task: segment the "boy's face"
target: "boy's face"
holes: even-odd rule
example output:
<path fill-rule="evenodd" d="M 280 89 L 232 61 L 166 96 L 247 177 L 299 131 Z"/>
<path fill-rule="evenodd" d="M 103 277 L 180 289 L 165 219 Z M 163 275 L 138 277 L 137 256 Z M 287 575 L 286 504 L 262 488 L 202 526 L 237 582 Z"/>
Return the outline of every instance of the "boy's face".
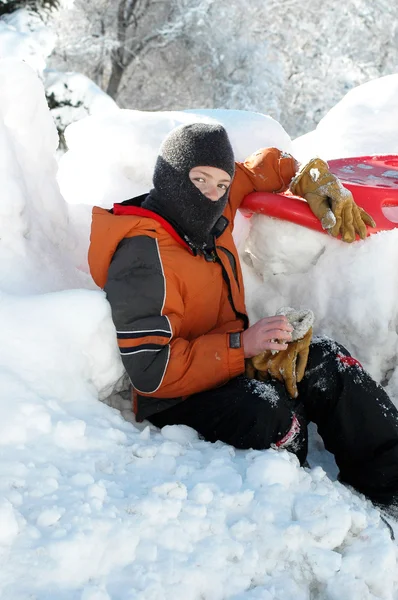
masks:
<path fill-rule="evenodd" d="M 189 177 L 191 181 L 200 191 L 204 196 L 213 201 L 218 201 L 225 193 L 231 184 L 231 176 L 226 172 L 218 168 L 209 166 L 198 166 L 191 169 L 189 173 Z"/>

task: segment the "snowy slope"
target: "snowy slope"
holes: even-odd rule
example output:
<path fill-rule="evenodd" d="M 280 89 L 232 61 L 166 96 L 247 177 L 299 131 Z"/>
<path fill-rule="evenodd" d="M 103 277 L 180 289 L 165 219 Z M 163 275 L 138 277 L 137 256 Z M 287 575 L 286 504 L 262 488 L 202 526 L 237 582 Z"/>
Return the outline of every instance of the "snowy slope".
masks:
<path fill-rule="evenodd" d="M 122 111 L 103 120 L 92 117 L 70 129 L 77 134 L 61 167 L 61 184 L 71 201 L 75 190 L 88 190 L 74 205 L 65 203 L 57 186 L 55 160 L 56 134 L 43 97 L 42 85 L 27 65 L 11 61 L 0 61 L 0 146 L 2 170 L 0 272 L 0 593 L 1 600 L 169 600 L 369 600 L 398 598 L 396 547 L 371 504 L 327 476 L 317 460 L 332 468 L 315 435 L 310 459 L 313 469 L 300 469 L 295 458 L 284 451 L 236 451 L 226 445 L 203 443 L 189 427 L 168 427 L 160 432 L 151 426 L 135 424 L 123 389 L 122 372 L 108 305 L 87 274 L 85 258 L 89 203 L 119 200 L 148 185 L 147 160 L 154 158 L 159 140 L 176 121 L 194 117 L 189 113 L 166 115 Z M 248 221 L 239 221 L 241 254 L 254 265 L 245 269 L 250 311 L 259 313 L 294 296 L 315 310 L 319 327 L 341 327 L 343 305 L 346 335 L 367 359 L 369 339 L 386 323 L 376 344 L 381 361 L 371 365 L 376 372 L 396 351 L 396 278 L 393 267 L 398 245 L 396 232 L 386 233 L 351 247 L 310 231 L 292 229 L 263 217 L 252 228 L 247 241 L 252 254 L 245 253 Z M 280 126 L 264 117 L 244 115 L 245 127 L 239 127 L 238 113 L 227 124 L 237 152 L 271 143 L 289 149 L 290 141 Z M 271 247 L 262 247 L 263 233 L 270 236 L 271 225 L 276 227 Z M 392 364 L 391 390 L 396 394 L 398 383 L 397 368 Z M 364 286 L 370 268 L 377 272 L 374 287 Z M 228 114 L 213 113 L 205 117 L 228 119 Z M 99 397 L 123 410 L 123 414 L 101 402 Z M 349 282 L 343 283 L 340 270 L 350 273 Z M 267 266 L 275 253 L 278 259 L 274 269 Z M 295 262 L 290 265 L 291 249 L 294 243 Z"/>

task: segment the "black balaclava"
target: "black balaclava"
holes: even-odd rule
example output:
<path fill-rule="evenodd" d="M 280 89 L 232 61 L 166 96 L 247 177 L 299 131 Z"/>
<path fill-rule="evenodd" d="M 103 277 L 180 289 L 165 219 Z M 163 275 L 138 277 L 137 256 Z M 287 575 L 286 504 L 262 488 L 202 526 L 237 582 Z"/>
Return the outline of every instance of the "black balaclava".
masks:
<path fill-rule="evenodd" d="M 195 123 L 175 128 L 163 142 L 155 167 L 153 181 L 154 187 L 141 206 L 156 212 L 168 221 L 198 250 L 205 248 L 210 242 L 211 238 L 210 234 L 215 224 L 222 215 L 228 200 L 228 189 L 218 201 L 209 200 L 189 179 L 189 172 L 193 167 L 202 166 L 210 166 L 224 170 L 233 178 L 235 166 L 233 151 L 225 129 L 219 124 Z"/>

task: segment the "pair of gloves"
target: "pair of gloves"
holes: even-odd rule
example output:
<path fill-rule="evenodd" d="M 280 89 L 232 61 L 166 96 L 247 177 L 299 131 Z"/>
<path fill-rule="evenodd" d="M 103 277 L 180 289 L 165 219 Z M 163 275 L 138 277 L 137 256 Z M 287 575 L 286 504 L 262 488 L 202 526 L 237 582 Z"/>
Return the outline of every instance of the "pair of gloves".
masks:
<path fill-rule="evenodd" d="M 290 191 L 294 194 L 305 198 L 312 211 L 320 221 L 323 228 L 329 232 L 332 236 L 336 237 L 340 234 L 343 241 L 351 243 L 355 240 L 357 235 L 364 240 L 367 235 L 366 225 L 376 227 L 375 223 L 371 216 L 355 203 L 351 192 L 343 186 L 338 178 L 329 171 L 328 164 L 319 158 L 314 158 L 304 165 L 290 183 Z"/>
<path fill-rule="evenodd" d="M 298 394 L 297 383 L 301 381 L 304 375 L 307 363 L 312 335 L 312 329 L 314 318 L 313 312 L 309 310 L 296 310 L 290 307 L 285 307 L 277 311 L 277 315 L 285 315 L 290 323 L 293 327 L 292 336 L 292 341 L 288 343 L 288 349 L 281 351 L 275 351 L 267 350 L 251 358 L 246 360 L 246 376 L 252 379 L 257 379 L 261 381 L 266 381 L 270 379 L 276 379 L 284 383 L 287 391 L 291 398 L 296 398 Z"/>

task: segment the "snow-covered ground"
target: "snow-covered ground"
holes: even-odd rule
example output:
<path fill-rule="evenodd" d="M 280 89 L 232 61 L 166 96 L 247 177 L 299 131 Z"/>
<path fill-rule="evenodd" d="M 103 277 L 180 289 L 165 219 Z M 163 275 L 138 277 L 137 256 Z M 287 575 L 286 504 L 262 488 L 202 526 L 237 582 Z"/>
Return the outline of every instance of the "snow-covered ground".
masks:
<path fill-rule="evenodd" d="M 310 469 L 300 468 L 295 457 L 284 451 L 236 451 L 227 445 L 205 443 L 189 427 L 167 427 L 160 431 L 146 423 L 135 425 L 125 387 L 108 304 L 89 276 L 86 259 L 91 204 L 106 206 L 149 188 L 151 170 L 160 140 L 177 123 L 204 118 L 219 119 L 228 128 L 238 159 L 261 146 L 275 145 L 289 151 L 295 146 L 278 123 L 266 116 L 235 112 L 141 113 L 127 110 L 81 120 L 66 131 L 70 150 L 61 160 L 57 185 L 56 132 L 44 99 L 42 84 L 28 65 L 8 60 L 0 61 L 0 168 L 2 185 L 0 204 L 0 593 L 2 600 L 349 600 L 398 599 L 397 547 L 371 504 L 335 481 L 335 468 L 314 431 L 311 440 Z M 349 246 L 322 234 L 257 215 L 250 220 L 239 216 L 235 231 L 244 266 L 251 318 L 272 313 L 283 304 L 313 308 L 316 316 L 316 331 L 331 335 L 348 346 L 398 402 L 398 228 Z M 385 151 L 394 152 L 390 104 L 378 105 L 379 126 L 390 133 Z M 364 117 L 356 149 L 370 151 L 375 128 Z M 349 112 L 336 114 L 342 131 L 351 130 L 355 106 Z M 327 133 L 338 150 L 337 127 L 330 112 Z M 356 90 L 358 105 L 362 105 L 360 87 Z"/>

